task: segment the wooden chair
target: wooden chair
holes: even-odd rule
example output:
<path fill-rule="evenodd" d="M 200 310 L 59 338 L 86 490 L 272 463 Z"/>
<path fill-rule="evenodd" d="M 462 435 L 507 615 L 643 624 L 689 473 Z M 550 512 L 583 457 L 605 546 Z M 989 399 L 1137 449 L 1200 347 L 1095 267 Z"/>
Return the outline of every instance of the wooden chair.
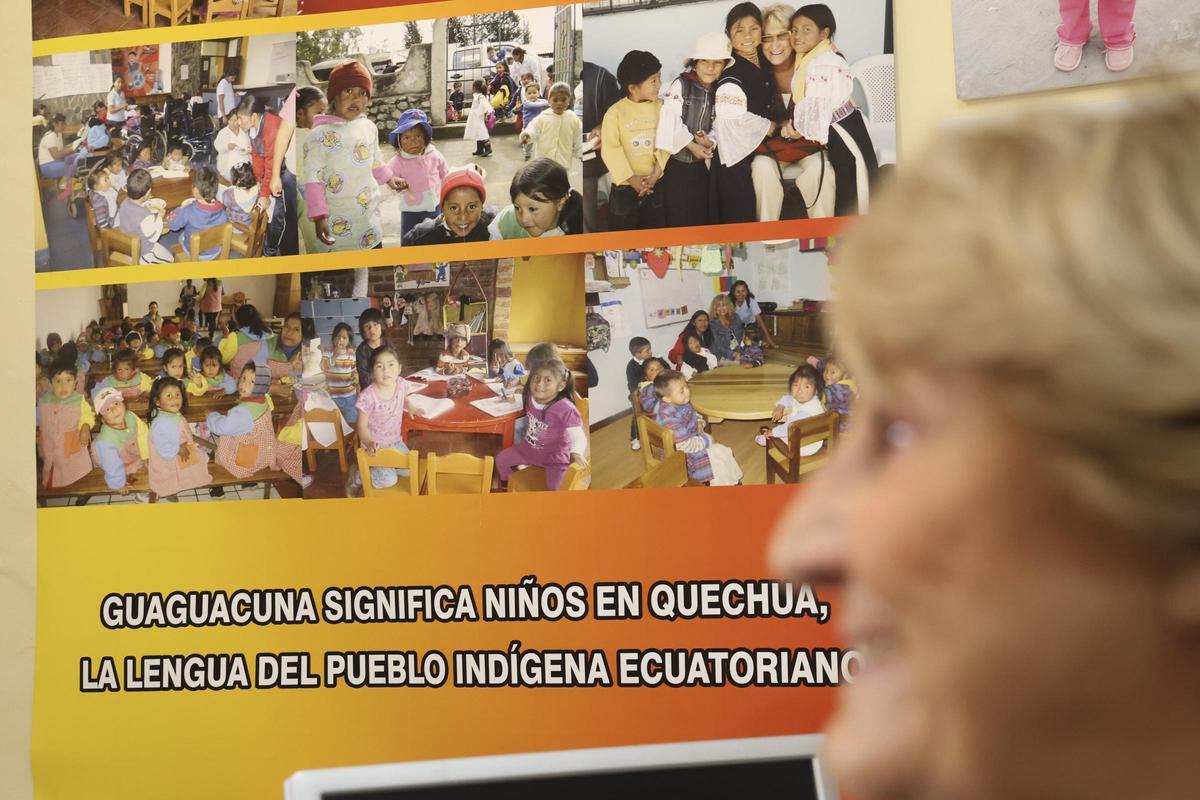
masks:
<path fill-rule="evenodd" d="M 269 217 L 256 206 L 251 213 L 249 224 L 232 223 L 235 230 L 231 244 L 231 250 L 244 258 L 262 257 L 264 246 L 267 226 Z"/>
<path fill-rule="evenodd" d="M 132 16 L 131 8 L 137 5 L 140 9 L 140 15 L 143 26 L 148 24 L 147 16 L 148 6 L 148 0 L 124 0 L 124 16 Z"/>
<path fill-rule="evenodd" d="M 141 240 L 128 234 L 117 228 L 102 228 L 99 232 L 103 254 L 104 264 L 109 266 L 118 265 L 136 265 L 140 263 L 141 253 Z"/>
<path fill-rule="evenodd" d="M 235 15 L 239 19 L 245 19 L 252 4 L 250 0 L 207 0 L 205 17 L 201 22 L 210 23 L 220 14 Z M 227 16 L 220 19 L 232 19 Z"/>
<path fill-rule="evenodd" d="M 284 0 L 244 0 L 247 7 L 244 17 L 249 18 L 255 16 L 257 11 L 264 9 L 271 12 L 274 17 L 281 17 L 284 13 Z"/>
<path fill-rule="evenodd" d="M 349 464 L 349 455 L 354 446 L 353 442 L 344 437 L 342 429 L 342 417 L 337 409 L 314 408 L 305 411 L 305 423 L 309 426 L 315 423 L 331 423 L 335 431 L 335 440 L 333 444 L 326 446 L 316 441 L 310 430 L 307 436 L 306 459 L 309 473 L 317 472 L 316 459 L 317 451 L 336 451 L 338 455 L 339 467 L 343 474 L 347 472 Z"/>
<path fill-rule="evenodd" d="M 796 483 L 825 464 L 832 454 L 838 435 L 839 415 L 835 412 L 827 412 L 820 415 L 791 423 L 788 428 L 788 441 L 784 442 L 768 434 L 765 451 L 767 484 L 771 484 L 776 475 L 784 483 Z M 800 448 L 819 442 L 823 443 L 821 449 L 811 456 L 800 456 Z"/>
<path fill-rule="evenodd" d="M 690 481 L 687 469 L 686 457 L 684 453 L 677 451 L 625 487 L 626 488 L 677 488 L 689 485 Z"/>
<path fill-rule="evenodd" d="M 542 468 L 531 466 L 511 473 L 508 482 L 508 492 L 527 492 L 548 491 L 545 472 Z M 571 491 L 586 488 L 582 481 L 588 472 L 572 462 L 568 467 L 558 490 L 563 491 Z"/>
<path fill-rule="evenodd" d="M 494 459 L 491 455 L 481 458 L 466 454 L 458 453 L 442 456 L 432 453 L 427 456 L 423 474 L 424 494 L 428 495 L 449 494 L 485 494 L 490 493 L 494 468 Z"/>
<path fill-rule="evenodd" d="M 85 198 L 83 205 L 85 209 L 89 242 L 94 267 L 101 267 L 105 265 L 105 258 L 104 247 L 95 215 L 94 209 L 90 202 Z"/>
<path fill-rule="evenodd" d="M 147 0 L 146 23 L 149 27 L 154 28 L 158 17 L 166 17 L 171 25 L 187 24 L 191 21 L 192 7 L 192 0 Z"/>
<path fill-rule="evenodd" d="M 647 416 L 640 416 L 637 422 L 642 455 L 647 473 L 676 452 L 674 433 Z"/>
<path fill-rule="evenodd" d="M 419 495 L 420 483 L 419 454 L 416 450 L 405 453 L 391 449 L 380 449 L 374 457 L 370 455 L 361 447 L 356 449 L 356 457 L 361 477 L 364 497 L 402 496 L 407 495 L 414 497 Z M 410 469 L 410 476 L 401 477 L 395 485 L 386 489 L 372 487 L 369 470 L 372 467 Z"/>
<path fill-rule="evenodd" d="M 185 251 L 178 243 L 174 246 L 173 251 L 176 261 L 199 261 L 200 254 L 215 247 L 221 247 L 216 259 L 228 259 L 232 244 L 233 226 L 228 222 L 191 235 L 189 246 L 189 251 Z"/>

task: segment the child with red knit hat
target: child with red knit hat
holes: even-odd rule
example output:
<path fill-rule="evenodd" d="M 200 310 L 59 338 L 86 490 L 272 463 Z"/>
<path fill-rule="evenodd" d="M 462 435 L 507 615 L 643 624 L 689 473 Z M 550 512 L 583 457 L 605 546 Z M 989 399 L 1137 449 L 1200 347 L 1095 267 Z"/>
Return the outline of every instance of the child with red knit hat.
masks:
<path fill-rule="evenodd" d="M 382 160 L 378 144 L 378 129 L 367 113 L 372 91 L 371 75 L 361 63 L 351 60 L 338 65 L 330 74 L 327 92 L 329 104 L 328 113 L 315 116 L 310 135 L 305 139 L 301 172 L 307 215 L 314 223 L 317 239 L 332 250 L 370 249 L 382 246 L 383 232 L 378 206 L 380 183 L 399 191 L 401 185 Z"/>
<path fill-rule="evenodd" d="M 424 245 L 481 241 L 489 240 L 488 227 L 498 213 L 494 207 L 485 205 L 486 193 L 484 182 L 485 173 L 477 165 L 469 164 L 448 172 L 443 180 L 441 190 L 441 212 L 436 218 L 423 221 L 417 225 L 404 236 L 402 245 Z"/>

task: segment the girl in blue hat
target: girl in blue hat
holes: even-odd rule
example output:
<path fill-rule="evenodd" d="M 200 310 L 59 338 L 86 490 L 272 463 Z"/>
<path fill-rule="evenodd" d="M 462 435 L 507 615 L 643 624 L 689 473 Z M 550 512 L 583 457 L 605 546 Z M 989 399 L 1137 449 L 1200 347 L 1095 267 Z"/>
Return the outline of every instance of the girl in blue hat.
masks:
<path fill-rule="evenodd" d="M 425 113 L 417 108 L 404 111 L 388 139 L 397 152 L 387 166 L 398 180 L 401 211 L 401 236 L 405 235 L 420 222 L 437 217 L 442 184 L 448 171 L 448 163 L 433 143 L 432 128 Z"/>

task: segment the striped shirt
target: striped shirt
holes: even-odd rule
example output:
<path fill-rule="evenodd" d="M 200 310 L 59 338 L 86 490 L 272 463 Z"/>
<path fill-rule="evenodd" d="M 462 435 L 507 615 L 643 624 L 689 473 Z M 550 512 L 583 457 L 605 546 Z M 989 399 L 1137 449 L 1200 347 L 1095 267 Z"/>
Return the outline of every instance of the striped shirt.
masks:
<path fill-rule="evenodd" d="M 327 349 L 323 354 L 323 365 L 328 391 L 331 396 L 351 396 L 356 394 L 356 357 L 353 351 L 344 352 L 339 354 Z"/>

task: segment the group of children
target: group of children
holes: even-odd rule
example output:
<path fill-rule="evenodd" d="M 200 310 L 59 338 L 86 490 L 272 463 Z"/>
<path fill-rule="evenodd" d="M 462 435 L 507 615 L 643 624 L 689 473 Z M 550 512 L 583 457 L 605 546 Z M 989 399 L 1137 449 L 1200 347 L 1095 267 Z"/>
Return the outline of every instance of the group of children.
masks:
<path fill-rule="evenodd" d="M 515 174 L 510 190 L 512 204 L 501 211 L 488 205 L 484 169 L 472 163 L 452 169 L 433 142 L 433 127 L 423 110 L 405 110 L 387 137 L 396 154 L 385 163 L 374 121 L 367 114 L 373 90 L 371 74 L 360 62 L 350 60 L 331 71 L 326 95 L 314 87 L 305 87 L 297 95 L 297 124 L 301 132 L 304 240 L 316 251 L 378 248 L 384 244 L 380 207 L 383 186 L 399 195 L 402 245 L 423 245 L 507 238 L 522 238 L 582 232 L 582 196 L 570 187 L 568 169 L 577 162 L 582 127 L 569 107 L 571 91 L 552 93 L 547 121 L 540 125 L 531 152 L 539 156 Z M 471 132 L 474 119 L 483 130 L 475 155 L 483 155 L 488 136 L 484 120 L 473 112 L 466 129 Z M 476 103 L 487 103 L 486 88 L 476 90 Z"/>
<path fill-rule="evenodd" d="M 47 348 L 36 355 L 38 454 L 45 488 L 71 486 L 99 467 L 109 492 L 128 496 L 136 476 L 146 467 L 149 490 L 165 501 L 177 501 L 180 492 L 210 485 L 209 454 L 199 443 L 213 447 L 213 461 L 235 477 L 249 479 L 263 469 L 279 469 L 303 486 L 307 479 L 302 473 L 303 402 L 276 428 L 272 418 L 271 379 L 285 393 L 293 391 L 299 367 L 299 351 L 283 366 L 270 360 L 282 358 L 252 306 L 242 306 L 245 337 L 236 330 L 215 341 L 196 335 L 195 323 L 180 307 L 174 319 L 164 319 L 153 302 L 141 321 L 125 320 L 106 330 L 105 320 L 89 323 L 77 341 L 64 344 L 56 333 L 47 335 Z M 186 416 L 190 398 L 235 396 L 228 411 L 212 411 L 201 421 L 191 424 Z M 86 390 L 88 373 L 111 359 L 111 372 L 95 382 L 89 394 Z M 160 359 L 160 369 L 153 375 L 142 368 L 153 359 Z M 145 405 L 144 419 L 129 407 Z M 222 496 L 221 487 L 211 487 L 210 495 Z"/>

